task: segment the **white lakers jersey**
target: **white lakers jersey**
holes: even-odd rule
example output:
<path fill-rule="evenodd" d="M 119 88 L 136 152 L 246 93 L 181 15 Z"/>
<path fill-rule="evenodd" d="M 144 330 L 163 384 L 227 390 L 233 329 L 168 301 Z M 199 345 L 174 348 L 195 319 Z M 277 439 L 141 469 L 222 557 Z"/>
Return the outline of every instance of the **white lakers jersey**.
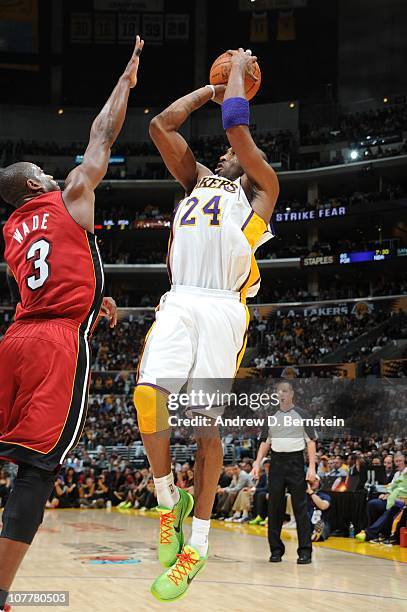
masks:
<path fill-rule="evenodd" d="M 252 209 L 242 188 L 240 179 L 233 181 L 212 174 L 200 179 L 191 194 L 180 202 L 174 214 L 168 252 L 167 263 L 171 284 L 176 285 L 241 292 L 242 300 L 256 295 L 260 286 L 260 274 L 254 255 L 257 248 L 273 237 L 270 227 Z"/>

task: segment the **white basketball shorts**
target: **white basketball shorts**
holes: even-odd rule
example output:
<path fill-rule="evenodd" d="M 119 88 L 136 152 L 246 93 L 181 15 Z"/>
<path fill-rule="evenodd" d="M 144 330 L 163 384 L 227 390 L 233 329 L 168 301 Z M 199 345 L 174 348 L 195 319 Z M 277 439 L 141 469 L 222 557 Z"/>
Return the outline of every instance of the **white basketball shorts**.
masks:
<path fill-rule="evenodd" d="M 139 363 L 137 385 L 143 384 L 153 386 L 172 394 L 177 394 L 188 381 L 188 393 L 196 381 L 211 380 L 230 380 L 234 378 L 246 348 L 249 313 L 247 306 L 240 302 L 240 294 L 237 292 L 181 286 L 173 286 L 169 292 L 163 295 L 156 313 L 156 319 L 146 337 L 142 354 Z"/>

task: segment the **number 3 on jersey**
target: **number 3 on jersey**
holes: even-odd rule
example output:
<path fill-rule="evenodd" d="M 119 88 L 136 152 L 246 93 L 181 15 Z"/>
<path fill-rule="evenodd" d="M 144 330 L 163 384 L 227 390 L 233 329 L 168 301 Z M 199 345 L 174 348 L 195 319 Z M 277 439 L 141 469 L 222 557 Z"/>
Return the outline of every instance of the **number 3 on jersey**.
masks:
<path fill-rule="evenodd" d="M 26 255 L 26 261 L 33 260 L 32 262 L 34 274 L 26 277 L 27 286 L 34 291 L 42 287 L 48 278 L 49 277 L 50 269 L 47 259 L 51 249 L 51 245 L 46 239 L 42 238 L 43 239 L 36 240 L 29 248 Z"/>
<path fill-rule="evenodd" d="M 211 219 L 209 223 L 210 226 L 220 226 L 219 216 L 221 215 L 220 202 L 221 196 L 214 196 L 199 210 L 202 214 L 211 216 Z M 193 197 L 188 199 L 185 205 L 187 208 L 180 221 L 180 226 L 196 226 L 196 216 L 191 216 L 199 203 L 199 198 Z"/>

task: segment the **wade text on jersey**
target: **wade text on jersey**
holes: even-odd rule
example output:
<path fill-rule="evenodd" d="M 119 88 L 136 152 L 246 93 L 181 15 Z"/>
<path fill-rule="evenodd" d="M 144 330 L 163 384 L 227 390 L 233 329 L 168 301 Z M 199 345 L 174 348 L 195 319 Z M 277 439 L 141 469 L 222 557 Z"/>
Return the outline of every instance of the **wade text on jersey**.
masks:
<path fill-rule="evenodd" d="M 40 215 L 33 215 L 30 220 L 25 221 L 20 224 L 20 226 L 15 229 L 13 233 L 13 239 L 17 241 L 20 245 L 23 242 L 24 238 L 32 232 L 39 229 L 44 230 L 48 229 L 47 225 L 48 221 L 49 213 L 43 213 Z"/>

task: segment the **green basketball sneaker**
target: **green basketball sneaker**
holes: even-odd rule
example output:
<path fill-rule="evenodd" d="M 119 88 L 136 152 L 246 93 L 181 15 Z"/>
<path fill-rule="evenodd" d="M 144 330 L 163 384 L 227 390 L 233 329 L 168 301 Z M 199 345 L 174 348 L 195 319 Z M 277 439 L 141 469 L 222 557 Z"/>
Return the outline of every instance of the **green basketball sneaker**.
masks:
<path fill-rule="evenodd" d="M 186 545 L 178 555 L 176 560 L 172 567 L 158 577 L 151 586 L 151 592 L 157 600 L 164 602 L 169 602 L 177 600 L 181 598 L 185 595 L 192 580 L 205 566 L 208 556 L 200 557 L 198 553 L 193 547 Z"/>
<path fill-rule="evenodd" d="M 165 567 L 170 567 L 176 562 L 177 556 L 181 551 L 184 545 L 183 522 L 191 512 L 194 504 L 194 500 L 191 494 L 179 488 L 180 499 L 173 509 L 157 506 L 156 509 L 160 514 L 160 528 L 158 550 L 158 557 L 161 564 Z"/>

